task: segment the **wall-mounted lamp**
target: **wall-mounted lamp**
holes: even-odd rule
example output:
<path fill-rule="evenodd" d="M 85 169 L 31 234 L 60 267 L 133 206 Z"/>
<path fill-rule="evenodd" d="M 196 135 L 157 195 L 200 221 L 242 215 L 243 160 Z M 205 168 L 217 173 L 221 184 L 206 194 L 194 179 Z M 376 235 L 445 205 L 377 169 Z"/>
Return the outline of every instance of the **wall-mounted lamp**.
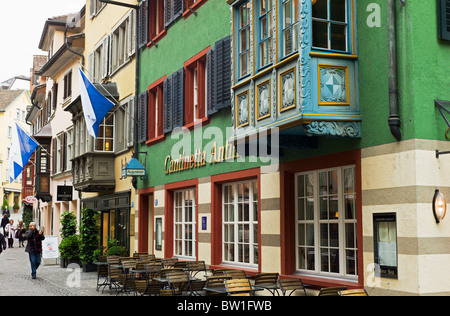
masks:
<path fill-rule="evenodd" d="M 446 214 L 446 210 L 447 206 L 446 200 L 443 194 L 438 190 L 436 190 L 434 195 L 433 202 L 433 213 L 437 224 L 439 224 L 444 218 Z"/>

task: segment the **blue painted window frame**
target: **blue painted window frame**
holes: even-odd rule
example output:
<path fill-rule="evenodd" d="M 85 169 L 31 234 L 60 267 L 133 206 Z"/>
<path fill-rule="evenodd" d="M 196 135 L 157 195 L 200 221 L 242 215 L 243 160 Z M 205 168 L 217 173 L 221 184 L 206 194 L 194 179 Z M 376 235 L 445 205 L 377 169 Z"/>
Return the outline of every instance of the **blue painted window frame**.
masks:
<path fill-rule="evenodd" d="M 299 5 L 297 7 L 297 15 L 295 23 L 292 23 L 288 26 L 284 27 L 284 22 L 285 18 L 284 13 L 284 6 L 286 2 L 291 2 L 291 14 L 294 18 L 294 2 L 298 2 L 299 0 L 279 0 L 280 7 L 279 8 L 279 13 L 281 18 L 279 22 L 279 29 L 281 30 L 279 34 L 281 47 L 280 52 L 280 60 L 284 59 L 298 52 L 299 48 L 299 42 L 298 38 L 299 34 L 299 22 L 300 18 Z M 292 42 L 291 48 L 291 52 L 287 54 L 284 53 L 284 48 L 285 42 L 284 35 L 286 30 L 290 29 L 291 33 L 291 40 L 293 39 L 292 32 L 295 26 L 296 28 L 297 44 L 294 48 Z"/>
<path fill-rule="evenodd" d="M 237 43 L 236 48 L 237 46 L 237 79 L 238 81 L 250 75 L 251 75 L 251 71 L 244 74 L 241 73 L 241 56 L 246 55 L 247 62 L 251 60 L 250 51 L 250 42 L 251 41 L 247 40 L 247 49 L 244 51 L 241 50 L 241 33 L 244 29 L 248 29 L 245 32 L 247 38 L 250 39 L 250 34 L 247 34 L 247 32 L 250 33 L 250 27 L 251 27 L 250 23 L 251 21 L 249 13 L 247 19 L 247 24 L 241 27 L 241 8 L 245 5 L 249 5 L 251 0 L 246 0 L 239 4 L 236 8 L 236 12 L 235 16 L 236 22 L 236 29 L 237 33 L 236 35 Z M 247 70 L 249 69 L 249 65 L 247 63 Z"/>
<path fill-rule="evenodd" d="M 258 18 L 258 29 L 256 30 L 258 42 L 257 53 L 257 60 L 258 70 L 261 70 L 273 64 L 273 57 L 269 54 L 274 54 L 270 50 L 270 45 L 273 45 L 272 41 L 273 39 L 273 28 L 271 31 L 270 25 L 274 22 L 272 22 L 274 10 L 273 10 L 273 2 L 271 0 L 265 0 L 267 2 L 271 1 L 272 5 L 266 12 L 260 15 L 261 7 L 261 3 L 263 0 L 257 0 L 256 10 L 256 14 L 255 14 Z M 266 52 L 268 59 L 268 63 L 262 66 L 261 53 L 261 45 L 263 42 L 267 42 L 267 52 Z M 263 38 L 261 33 L 262 27 L 262 20 L 266 17 L 266 21 L 267 37 Z M 272 30 L 272 35 L 271 33 Z"/>
<path fill-rule="evenodd" d="M 353 49 L 351 40 L 351 36 L 353 29 L 354 25 L 352 25 L 352 18 L 353 14 L 352 10 L 352 6 L 350 3 L 351 0 L 345 0 L 346 10 L 345 8 L 346 16 L 346 22 L 335 21 L 330 19 L 330 15 L 331 9 L 330 4 L 331 0 L 327 0 L 327 19 L 317 18 L 313 16 L 311 22 L 311 31 L 312 29 L 311 38 L 312 51 L 323 51 L 337 53 L 346 54 L 350 54 Z M 328 24 L 328 48 L 319 47 L 315 47 L 313 43 L 314 21 L 324 22 Z M 331 48 L 331 24 L 340 25 L 344 25 L 346 28 L 345 36 L 346 34 L 346 50 L 339 50 Z"/>

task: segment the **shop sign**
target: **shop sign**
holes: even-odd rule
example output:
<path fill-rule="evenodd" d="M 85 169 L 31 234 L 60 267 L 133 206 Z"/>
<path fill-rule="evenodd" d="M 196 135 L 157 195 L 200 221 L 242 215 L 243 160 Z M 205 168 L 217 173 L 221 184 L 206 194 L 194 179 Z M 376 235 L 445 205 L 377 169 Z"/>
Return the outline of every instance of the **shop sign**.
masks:
<path fill-rule="evenodd" d="M 167 156 L 165 160 L 164 170 L 166 175 L 176 173 L 193 169 L 205 167 L 208 163 L 211 165 L 228 161 L 233 161 L 239 157 L 235 146 L 227 141 L 225 146 L 217 146 L 217 143 L 214 143 L 213 147 L 212 147 L 209 160 L 207 161 L 206 152 L 201 149 L 197 149 L 194 154 L 190 155 L 180 155 L 177 159 L 173 159 L 171 156 Z"/>
<path fill-rule="evenodd" d="M 57 189 L 57 201 L 72 201 L 73 197 L 73 187 L 71 186 L 58 186 Z"/>

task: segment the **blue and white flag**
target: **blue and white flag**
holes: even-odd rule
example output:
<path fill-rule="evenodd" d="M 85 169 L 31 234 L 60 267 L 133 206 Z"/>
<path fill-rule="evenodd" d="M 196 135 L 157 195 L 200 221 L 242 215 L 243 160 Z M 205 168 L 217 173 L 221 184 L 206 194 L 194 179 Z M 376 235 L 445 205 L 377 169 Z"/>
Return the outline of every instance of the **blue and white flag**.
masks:
<path fill-rule="evenodd" d="M 91 82 L 87 78 L 81 69 L 79 67 L 80 87 L 80 92 L 82 104 L 83 111 L 88 132 L 95 138 L 97 138 L 99 128 L 104 118 L 114 105 L 114 103 L 109 100 L 99 92 Z"/>
<path fill-rule="evenodd" d="M 24 168 L 28 163 L 31 157 L 39 144 L 34 140 L 15 122 L 15 128 L 13 128 L 11 148 L 10 147 L 9 168 L 9 183 L 13 182 L 22 172 Z"/>

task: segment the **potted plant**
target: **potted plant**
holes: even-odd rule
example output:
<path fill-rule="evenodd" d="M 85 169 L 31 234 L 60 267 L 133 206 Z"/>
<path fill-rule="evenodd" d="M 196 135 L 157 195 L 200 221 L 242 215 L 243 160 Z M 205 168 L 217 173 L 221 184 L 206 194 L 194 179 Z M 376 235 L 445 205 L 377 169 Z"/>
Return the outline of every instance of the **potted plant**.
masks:
<path fill-rule="evenodd" d="M 119 241 L 118 241 L 114 239 L 109 239 L 107 236 L 107 243 L 106 256 L 125 256 L 126 254 L 126 248 L 120 245 Z"/>
<path fill-rule="evenodd" d="M 17 199 L 15 202 L 14 200 L 14 204 L 13 207 L 14 213 L 18 213 L 18 212 L 20 208 L 19 203 L 18 205 Z"/>
<path fill-rule="evenodd" d="M 64 241 L 66 239 L 72 236 L 76 235 L 76 226 L 77 228 L 76 216 L 73 212 L 65 211 L 61 216 L 60 222 L 61 224 L 61 230 L 60 228 L 61 236 L 62 240 L 60 245 L 60 247 L 62 243 L 64 249 L 68 246 L 67 245 L 68 241 L 63 244 Z M 61 249 L 60 252 L 60 266 L 66 269 L 69 263 L 69 258 L 65 257 L 65 253 L 69 253 L 70 255 L 70 251 L 65 252 L 65 251 L 61 252 Z"/>
<path fill-rule="evenodd" d="M 81 266 L 80 253 L 80 236 L 75 234 L 74 234 L 63 239 L 58 247 L 61 257 L 65 259 L 64 267 L 67 268 L 67 266 L 73 263 L 75 263 Z"/>
<path fill-rule="evenodd" d="M 98 212 L 94 210 L 90 209 L 84 209 L 82 212 L 82 216 L 80 230 L 81 243 L 80 248 L 80 257 L 83 264 L 83 272 L 93 272 L 97 271 L 97 267 L 93 263 L 95 260 L 95 253 L 99 246 L 99 230 L 97 224 Z"/>

